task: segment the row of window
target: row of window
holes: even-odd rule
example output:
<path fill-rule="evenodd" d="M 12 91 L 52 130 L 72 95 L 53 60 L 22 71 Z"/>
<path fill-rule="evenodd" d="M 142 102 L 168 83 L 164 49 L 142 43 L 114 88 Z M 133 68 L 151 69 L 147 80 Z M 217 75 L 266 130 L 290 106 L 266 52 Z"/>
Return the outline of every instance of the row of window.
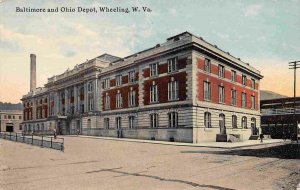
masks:
<path fill-rule="evenodd" d="M 177 57 L 173 57 L 175 58 L 168 59 L 167 64 L 168 62 L 168 73 L 176 72 L 178 69 L 178 59 Z M 150 77 L 153 77 L 158 76 L 159 72 L 159 63 L 154 63 L 149 65 L 150 71 Z M 135 71 L 133 70 L 128 73 L 129 81 L 129 83 L 134 83 L 136 80 L 135 75 Z M 115 77 L 116 81 L 116 86 L 121 86 L 122 84 L 122 75 L 118 75 Z M 110 87 L 110 78 L 106 78 L 105 80 L 104 78 L 104 84 L 103 88 L 105 89 L 109 89 Z"/>
<path fill-rule="evenodd" d="M 218 73 L 219 77 L 224 78 L 225 78 L 225 66 L 220 64 L 218 66 Z M 206 58 L 205 60 L 204 71 L 211 73 L 211 60 Z M 237 74 L 235 70 L 231 70 L 231 80 L 232 82 L 236 82 L 237 80 Z M 247 76 L 243 74 L 242 77 L 242 83 L 245 87 L 247 84 Z M 256 88 L 255 79 L 252 78 L 251 81 L 251 86 L 254 90 Z"/>
<path fill-rule="evenodd" d="M 8 115 L 3 115 L 3 119 L 17 119 L 17 118 L 21 120 L 22 118 L 22 116 Z"/>
<path fill-rule="evenodd" d="M 136 75 L 134 69 L 132 72 L 131 70 L 128 74 L 129 79 L 129 83 L 133 83 L 136 82 L 136 77 L 135 77 Z M 116 81 L 116 86 L 121 86 L 122 84 L 122 75 L 118 75 L 115 77 Z M 106 78 L 105 80 L 104 78 L 104 84 L 103 89 L 109 89 L 110 87 L 110 78 Z"/>
<path fill-rule="evenodd" d="M 168 114 L 168 127 L 173 128 L 178 127 L 178 113 L 176 112 L 171 112 L 169 113 Z M 159 126 L 158 114 L 156 113 L 152 113 L 154 114 L 150 114 L 149 121 L 149 127 L 152 128 L 158 128 Z M 134 116 L 129 116 L 128 119 L 128 128 L 136 128 L 136 117 Z M 121 129 L 122 127 L 122 118 L 120 117 L 116 117 L 115 123 L 116 125 L 116 129 Z M 104 118 L 104 127 L 105 129 L 109 129 L 110 127 L 110 119 L 108 118 Z"/>
<path fill-rule="evenodd" d="M 204 100 L 211 101 L 212 93 L 211 87 L 211 83 L 207 81 L 204 81 Z M 219 103 L 225 103 L 225 88 L 224 86 L 220 86 L 219 85 L 218 90 Z M 237 93 L 235 89 L 231 89 L 231 105 L 236 106 L 237 104 Z M 246 106 L 247 100 L 247 94 L 244 92 L 242 92 L 241 95 L 241 104 L 244 109 L 247 105 Z M 251 96 L 251 109 L 255 109 L 256 107 L 256 97 L 252 95 Z"/>
<path fill-rule="evenodd" d="M 209 112 L 205 112 L 204 115 L 204 125 L 206 128 L 210 128 L 212 127 L 211 122 L 211 113 Z M 220 115 L 219 113 L 219 127 L 225 127 L 225 115 L 221 113 Z M 245 116 L 243 116 L 241 120 L 241 128 L 245 129 L 249 128 L 247 126 L 247 117 Z M 232 128 L 238 128 L 237 123 L 237 117 L 236 115 L 232 115 Z M 252 117 L 251 120 L 251 128 L 255 128 L 256 126 L 256 118 Z"/>

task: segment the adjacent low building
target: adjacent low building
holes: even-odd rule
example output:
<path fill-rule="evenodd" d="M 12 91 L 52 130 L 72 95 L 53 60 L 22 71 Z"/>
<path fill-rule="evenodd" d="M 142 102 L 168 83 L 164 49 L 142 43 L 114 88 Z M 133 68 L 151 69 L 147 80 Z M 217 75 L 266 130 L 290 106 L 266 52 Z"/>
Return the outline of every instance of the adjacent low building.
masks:
<path fill-rule="evenodd" d="M 21 124 L 23 120 L 23 115 L 22 110 L 0 110 L 0 132 L 22 132 L 22 126 Z"/>
<path fill-rule="evenodd" d="M 76 66 L 72 69 L 50 78 L 43 88 L 35 88 L 22 98 L 24 109 L 24 120 L 23 124 L 25 132 L 35 131 L 37 133 L 41 133 L 55 129 L 62 134 L 73 134 L 77 133 L 89 135 L 172 141 L 199 143 L 200 142 L 222 140 L 247 140 L 253 135 L 258 135 L 260 123 L 259 87 L 261 76 L 260 72 L 248 64 L 200 38 L 188 32 L 168 38 L 167 41 L 145 50 L 123 58 L 107 54 L 102 55 Z"/>
<path fill-rule="evenodd" d="M 264 135 L 268 135 L 272 138 L 289 138 L 293 137 L 297 133 L 295 125 L 297 121 L 300 125 L 300 97 L 296 97 L 295 102 L 295 110 L 294 107 L 294 97 L 288 97 L 286 98 L 278 98 L 263 100 L 261 100 L 261 114 L 262 114 L 261 118 L 262 132 Z"/>

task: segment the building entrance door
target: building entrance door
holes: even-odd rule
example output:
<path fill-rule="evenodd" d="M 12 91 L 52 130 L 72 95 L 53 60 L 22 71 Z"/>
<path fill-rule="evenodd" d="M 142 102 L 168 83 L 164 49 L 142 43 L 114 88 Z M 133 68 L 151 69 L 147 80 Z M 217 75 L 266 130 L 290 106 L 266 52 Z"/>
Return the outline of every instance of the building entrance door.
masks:
<path fill-rule="evenodd" d="M 6 132 L 14 132 L 13 127 L 13 125 L 11 124 L 6 124 Z"/>

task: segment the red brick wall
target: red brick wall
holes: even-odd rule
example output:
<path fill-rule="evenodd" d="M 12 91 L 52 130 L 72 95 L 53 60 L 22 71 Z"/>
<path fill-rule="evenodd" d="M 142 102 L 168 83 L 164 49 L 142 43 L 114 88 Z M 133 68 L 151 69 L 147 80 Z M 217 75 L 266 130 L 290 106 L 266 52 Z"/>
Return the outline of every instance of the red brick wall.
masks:
<path fill-rule="evenodd" d="M 145 105 L 149 105 L 150 103 L 150 87 L 152 84 L 154 80 L 156 85 L 158 85 L 159 97 L 159 103 L 167 103 L 168 101 L 168 84 L 171 80 L 172 77 L 174 77 L 174 81 L 175 80 L 179 82 L 179 101 L 187 100 L 186 99 L 186 80 L 187 75 L 186 72 L 180 72 L 182 73 L 177 73 L 170 75 L 153 79 L 152 80 L 148 80 L 144 82 L 144 103 Z"/>
<path fill-rule="evenodd" d="M 211 84 L 212 95 L 211 100 L 212 103 L 219 103 L 218 96 L 218 88 L 221 83 L 222 83 L 225 89 L 225 104 L 227 105 L 231 105 L 231 89 L 235 88 L 237 92 L 237 107 L 241 107 L 241 95 L 244 90 L 247 95 L 246 100 L 247 98 L 246 107 L 247 108 L 251 109 L 251 96 L 254 94 L 256 100 L 255 105 L 257 111 L 258 109 L 258 92 L 255 91 L 251 89 L 246 88 L 231 82 L 228 82 L 220 78 L 211 76 L 211 75 L 203 73 L 199 73 L 197 74 L 198 86 L 198 99 L 199 101 L 203 101 L 204 95 L 203 96 L 204 86 L 204 80 L 205 82 L 207 78 Z M 204 70 L 204 59 L 197 59 L 197 65 L 199 69 Z M 225 66 L 225 78 L 230 79 L 231 79 L 231 70 L 227 70 Z M 218 75 L 218 66 L 212 64 L 212 73 Z M 243 84 L 242 83 L 242 76 L 237 74 L 237 83 Z M 247 78 L 247 87 L 251 87 L 252 82 L 250 81 L 252 80 Z M 256 89 L 260 89 L 258 88 L 259 86 L 257 82 L 256 81 Z"/>
<path fill-rule="evenodd" d="M 135 92 L 136 90 L 136 106 L 138 106 L 139 93 L 138 88 L 138 84 L 134 84 L 132 85 L 126 86 L 109 90 L 102 93 L 103 110 L 105 110 L 105 97 L 107 92 L 110 97 L 110 110 L 118 109 L 122 109 L 120 108 L 116 108 L 116 95 L 118 92 L 119 89 L 122 94 L 123 104 L 122 108 L 128 108 L 128 97 L 131 86 Z"/>

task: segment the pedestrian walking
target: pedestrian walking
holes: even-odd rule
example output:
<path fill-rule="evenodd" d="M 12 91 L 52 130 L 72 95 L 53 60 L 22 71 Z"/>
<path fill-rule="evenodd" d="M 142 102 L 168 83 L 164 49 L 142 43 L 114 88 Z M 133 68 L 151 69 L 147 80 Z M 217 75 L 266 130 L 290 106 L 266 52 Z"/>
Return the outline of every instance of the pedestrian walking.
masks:
<path fill-rule="evenodd" d="M 259 142 L 263 143 L 263 140 L 264 136 L 261 132 L 260 136 L 260 140 L 262 140 Z"/>

